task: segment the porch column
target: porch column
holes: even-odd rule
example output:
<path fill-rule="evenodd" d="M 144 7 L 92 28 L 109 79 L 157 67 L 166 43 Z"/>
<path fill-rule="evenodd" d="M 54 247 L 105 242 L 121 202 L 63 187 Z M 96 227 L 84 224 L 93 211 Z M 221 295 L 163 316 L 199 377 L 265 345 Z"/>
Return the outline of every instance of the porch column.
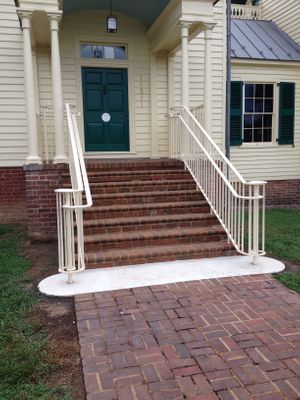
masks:
<path fill-rule="evenodd" d="M 211 51 L 212 31 L 214 27 L 213 23 L 205 26 L 204 36 L 205 44 L 205 58 L 204 81 L 204 124 L 206 131 L 210 134 L 212 134 L 212 62 Z"/>
<path fill-rule="evenodd" d="M 54 163 L 65 163 L 67 159 L 65 152 L 64 129 L 64 114 L 62 90 L 62 84 L 61 71 L 60 58 L 59 39 L 58 35 L 59 27 L 59 21 L 61 20 L 62 14 L 57 12 L 58 13 L 52 13 L 48 15 L 50 21 L 51 39 L 51 59 L 52 81 L 53 114 L 54 122 L 55 146 L 55 152 Z"/>
<path fill-rule="evenodd" d="M 180 22 L 181 32 L 181 104 L 189 108 L 189 68 L 188 47 L 189 27 L 190 23 L 182 21 Z"/>
<path fill-rule="evenodd" d="M 31 39 L 31 20 L 32 14 L 31 12 L 19 11 L 18 15 L 21 19 L 22 23 L 23 37 L 24 68 L 24 70 L 26 107 L 28 140 L 28 156 L 26 159 L 26 163 L 31 164 L 38 163 L 42 163 L 42 160 L 39 154 L 38 133 L 37 118 L 36 101 L 35 84 L 33 64 L 33 59 Z"/>

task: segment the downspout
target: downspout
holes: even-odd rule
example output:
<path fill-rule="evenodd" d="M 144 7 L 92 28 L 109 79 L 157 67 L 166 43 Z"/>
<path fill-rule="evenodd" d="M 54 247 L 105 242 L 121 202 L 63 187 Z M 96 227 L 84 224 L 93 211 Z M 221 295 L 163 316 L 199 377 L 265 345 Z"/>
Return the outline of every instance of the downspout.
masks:
<path fill-rule="evenodd" d="M 21 7 L 20 6 L 19 0 L 14 0 L 15 6 L 17 8 Z M 18 17 L 20 26 L 21 30 L 22 28 L 22 22 L 20 17 Z"/>
<path fill-rule="evenodd" d="M 225 152 L 226 156 L 230 161 L 230 131 L 231 97 L 231 0 L 227 0 L 226 18 L 227 22 L 227 44 L 226 67 L 226 115 L 225 122 L 226 120 L 225 137 Z"/>

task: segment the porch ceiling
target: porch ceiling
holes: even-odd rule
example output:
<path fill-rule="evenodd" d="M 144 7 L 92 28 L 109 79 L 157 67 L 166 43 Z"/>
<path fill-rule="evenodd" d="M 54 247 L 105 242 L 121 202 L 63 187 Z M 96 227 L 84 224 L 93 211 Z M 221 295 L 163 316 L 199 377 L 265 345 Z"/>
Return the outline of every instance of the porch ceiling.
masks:
<path fill-rule="evenodd" d="M 149 1 L 137 0 L 112 0 L 112 5 L 113 11 L 118 11 L 130 15 L 143 22 L 146 28 L 148 29 L 162 12 L 165 7 L 169 4 L 171 0 L 153 0 Z M 65 15 L 80 11 L 87 10 L 104 9 L 109 11 L 109 0 L 64 0 L 62 9 Z"/>

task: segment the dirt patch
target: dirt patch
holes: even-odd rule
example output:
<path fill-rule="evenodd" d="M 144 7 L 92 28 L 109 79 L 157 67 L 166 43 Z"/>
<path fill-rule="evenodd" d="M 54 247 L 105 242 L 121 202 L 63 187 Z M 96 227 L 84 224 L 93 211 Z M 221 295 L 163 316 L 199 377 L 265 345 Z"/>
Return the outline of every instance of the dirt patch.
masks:
<path fill-rule="evenodd" d="M 50 363 L 56 366 L 47 377 L 47 384 L 54 386 L 64 385 L 73 389 L 73 395 L 72 400 L 83 400 L 86 398 L 82 375 L 82 369 L 77 331 L 76 322 L 76 318 L 73 298 L 61 298 L 40 296 L 40 301 L 34 309 L 30 318 L 39 329 L 46 329 L 48 336 L 48 342 L 45 349 L 45 360 Z M 47 276 L 57 273 L 57 248 L 56 243 L 26 243 L 25 256 L 32 261 L 32 266 L 30 273 L 33 282 L 26 286 L 27 290 L 36 292 L 38 283 Z"/>
<path fill-rule="evenodd" d="M 285 265 L 285 271 L 283 272 L 299 272 L 300 270 L 300 261 L 293 261 L 281 260 Z"/>

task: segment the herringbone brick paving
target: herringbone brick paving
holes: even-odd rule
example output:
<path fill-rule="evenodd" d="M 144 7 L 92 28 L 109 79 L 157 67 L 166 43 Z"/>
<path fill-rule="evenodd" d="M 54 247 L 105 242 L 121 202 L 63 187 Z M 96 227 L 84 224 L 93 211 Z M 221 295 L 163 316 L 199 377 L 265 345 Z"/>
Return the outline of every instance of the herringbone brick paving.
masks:
<path fill-rule="evenodd" d="M 77 296 L 75 300 L 84 376 L 88 400 L 248 400 L 293 400 L 300 399 L 300 296 L 286 289 L 270 275 L 253 276 L 207 280 Z"/>

